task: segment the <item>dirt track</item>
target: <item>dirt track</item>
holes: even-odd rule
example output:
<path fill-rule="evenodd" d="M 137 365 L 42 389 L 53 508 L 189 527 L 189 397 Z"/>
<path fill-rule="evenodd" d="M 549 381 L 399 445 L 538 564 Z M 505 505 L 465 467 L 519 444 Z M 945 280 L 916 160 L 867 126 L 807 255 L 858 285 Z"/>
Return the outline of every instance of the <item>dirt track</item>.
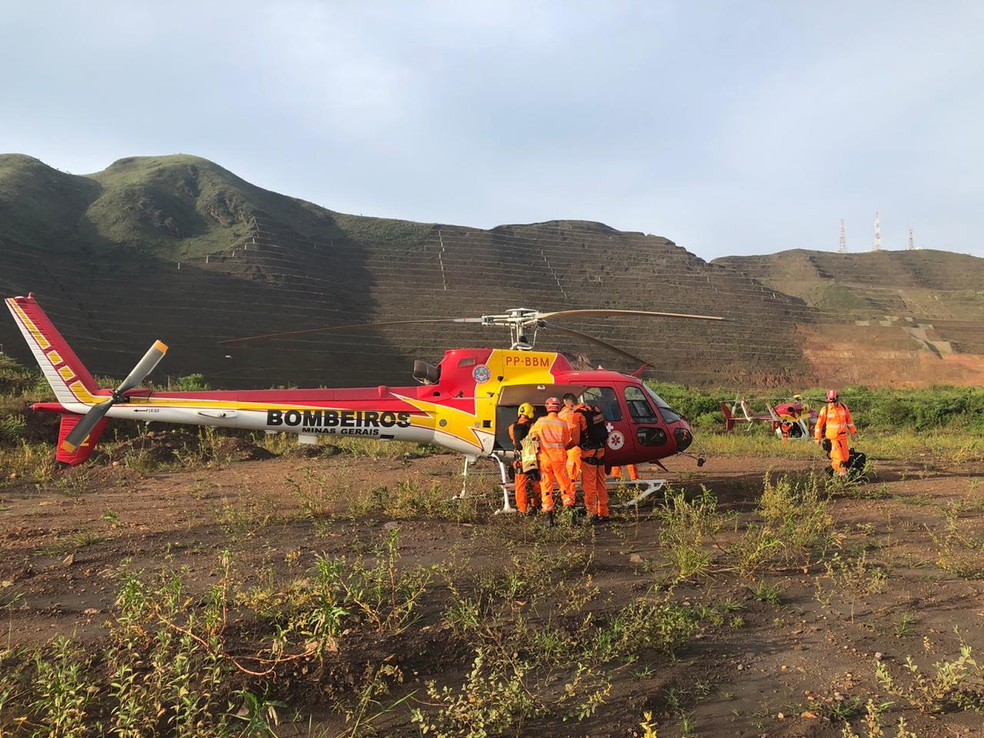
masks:
<path fill-rule="evenodd" d="M 984 735 L 984 716 L 977 710 L 951 710 L 941 715 L 925 714 L 886 694 L 874 678 L 877 659 L 899 676 L 909 655 L 930 675 L 933 663 L 956 659 L 961 638 L 984 665 L 984 599 L 980 542 L 984 531 L 984 495 L 981 465 L 942 469 L 925 460 L 919 465 L 879 461 L 876 482 L 830 500 L 840 555 L 865 562 L 864 578 L 851 581 L 846 567 L 838 583 L 821 563 L 777 570 L 747 579 L 722 569 L 675 587 L 673 597 L 684 603 L 730 603 L 739 622 L 705 632 L 670 659 L 613 669 L 611 692 L 594 715 L 581 722 L 527 724 L 519 734 L 630 736 L 650 710 L 661 736 L 817 736 L 840 736 L 845 713 L 857 720 L 866 699 L 895 702 L 885 720 L 903 715 L 920 738 Z M 417 516 L 395 522 L 385 516 L 332 516 L 326 498 L 312 497 L 316 485 L 339 493 L 408 484 L 456 490 L 460 465 L 457 456 L 372 460 L 342 455 L 329 459 L 279 459 L 232 463 L 224 468 L 145 475 L 119 467 L 74 469 L 56 491 L 39 492 L 13 483 L 0 492 L 0 603 L 12 645 L 40 645 L 58 634 L 73 635 L 95 645 L 105 636 L 105 622 L 114 605 L 119 567 L 183 570 L 191 585 L 204 591 L 213 581 L 221 551 L 229 550 L 246 581 L 303 573 L 319 554 L 350 555 L 369 550 L 389 530 L 398 526 L 401 566 L 420 564 L 451 572 L 497 571 L 536 542 L 538 522 L 491 514 L 497 503 L 488 479 L 475 481 L 474 488 L 487 490 L 474 519 L 463 522 Z M 659 558 L 661 523 L 651 515 L 624 515 L 608 528 L 591 528 L 557 539 L 558 553 L 584 552 L 586 569 L 607 603 L 624 604 L 643 594 L 659 577 L 651 563 Z M 702 485 L 713 491 L 720 509 L 748 516 L 756 505 L 767 470 L 806 473 L 805 464 L 777 458 L 716 458 L 699 471 L 686 458 L 673 462 L 670 484 L 698 493 Z M 467 667 L 466 655 L 451 646 L 436 602 L 405 640 L 406 651 L 392 654 L 417 685 Z M 417 734 L 404 716 L 392 714 L 379 723 L 382 734 Z M 388 656 L 366 648 L 353 650 L 355 660 Z M 883 578 L 884 587 L 866 587 L 875 575 Z M 942 511 L 953 512 L 949 530 Z"/>

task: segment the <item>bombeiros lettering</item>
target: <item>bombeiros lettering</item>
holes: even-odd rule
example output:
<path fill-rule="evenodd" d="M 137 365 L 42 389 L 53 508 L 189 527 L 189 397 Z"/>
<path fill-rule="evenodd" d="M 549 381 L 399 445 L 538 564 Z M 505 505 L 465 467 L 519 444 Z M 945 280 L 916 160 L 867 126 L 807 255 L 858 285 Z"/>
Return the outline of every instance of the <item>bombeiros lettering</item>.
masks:
<path fill-rule="evenodd" d="M 349 431 L 355 431 L 397 427 L 406 428 L 411 426 L 411 416 L 409 412 L 378 411 L 374 410 L 345 410 L 323 409 L 314 410 L 280 409 L 271 408 L 267 410 L 266 425 L 270 427 L 299 427 L 308 432 L 322 432 L 329 433 L 336 429 L 343 434 L 359 435 Z"/>

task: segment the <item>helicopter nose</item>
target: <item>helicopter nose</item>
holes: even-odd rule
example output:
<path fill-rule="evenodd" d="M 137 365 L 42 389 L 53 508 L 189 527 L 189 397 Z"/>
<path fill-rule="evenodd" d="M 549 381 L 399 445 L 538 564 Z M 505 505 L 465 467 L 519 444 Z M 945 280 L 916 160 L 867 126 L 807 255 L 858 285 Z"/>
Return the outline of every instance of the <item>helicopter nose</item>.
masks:
<path fill-rule="evenodd" d="M 678 452 L 684 451 L 693 443 L 693 433 L 686 421 L 681 420 L 674 429 L 673 433 L 676 443 Z"/>

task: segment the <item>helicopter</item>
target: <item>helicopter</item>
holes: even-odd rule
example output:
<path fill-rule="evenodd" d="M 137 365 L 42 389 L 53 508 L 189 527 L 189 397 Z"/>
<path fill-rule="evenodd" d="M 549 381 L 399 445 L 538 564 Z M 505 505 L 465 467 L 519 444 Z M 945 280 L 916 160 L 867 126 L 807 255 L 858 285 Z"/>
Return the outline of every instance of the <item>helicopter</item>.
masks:
<path fill-rule="evenodd" d="M 571 334 L 645 365 L 644 361 L 604 341 L 552 322 L 563 318 L 626 314 L 701 320 L 725 320 L 721 317 L 633 310 L 569 310 L 545 312 L 521 307 L 482 317 L 395 321 L 370 325 L 425 323 L 472 323 L 510 328 L 510 348 L 449 348 L 436 366 L 417 359 L 412 367 L 416 385 L 401 387 L 172 392 L 140 387 L 169 349 L 161 340 L 155 342 L 116 389 L 101 389 L 32 294 L 4 299 L 57 399 L 33 404 L 33 410 L 61 415 L 56 461 L 75 466 L 88 460 L 110 418 L 297 434 L 300 443 L 316 444 L 321 437 L 345 436 L 435 444 L 465 456 L 461 497 L 465 495 L 469 465 L 481 458 L 492 459 L 499 467 L 503 496 L 503 511 L 512 511 L 507 467 L 515 456 L 507 429 L 516 418 L 519 405 L 525 402 L 542 407 L 548 397 L 571 393 L 603 410 L 609 431 L 606 459 L 611 466 L 653 462 L 662 467 L 660 460 L 676 454 L 687 454 L 695 439 L 689 423 L 637 377 L 603 369 L 577 370 L 562 353 L 535 350 L 536 332 L 548 328 Z M 228 345 L 361 327 L 365 324 L 308 329 L 223 341 Z M 638 480 L 637 502 L 661 488 L 666 480 Z"/>
<path fill-rule="evenodd" d="M 733 403 L 720 402 L 720 406 L 725 418 L 725 431 L 732 431 L 739 422 L 747 423 L 746 430 L 751 430 L 754 422 L 766 422 L 770 424 L 777 437 L 785 441 L 791 439 L 810 439 L 813 426 L 815 425 L 818 413 L 803 402 L 801 395 L 794 395 L 792 400 L 773 404 L 766 402 L 767 413 L 756 413 L 751 410 L 748 401 L 738 395 Z"/>

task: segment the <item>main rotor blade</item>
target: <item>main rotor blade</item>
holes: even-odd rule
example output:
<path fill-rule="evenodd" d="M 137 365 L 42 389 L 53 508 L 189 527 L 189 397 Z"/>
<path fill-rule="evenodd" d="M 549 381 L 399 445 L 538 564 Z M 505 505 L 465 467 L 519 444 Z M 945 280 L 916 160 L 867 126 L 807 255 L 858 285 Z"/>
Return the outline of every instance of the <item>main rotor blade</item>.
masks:
<path fill-rule="evenodd" d="M 725 317 L 690 314 L 636 310 L 618 309 L 574 309 L 572 310 L 564 310 L 545 313 L 541 313 L 539 317 L 545 319 L 575 317 L 589 317 L 615 315 L 630 315 L 664 317 L 720 321 L 728 321 Z"/>
<path fill-rule="evenodd" d="M 169 348 L 162 342 L 157 340 L 141 359 L 122 383 L 116 390 L 117 394 L 122 394 L 139 385 L 153 370 L 161 360 Z"/>
<path fill-rule="evenodd" d="M 607 349 L 618 354 L 624 358 L 628 359 L 643 365 L 648 365 L 652 363 L 648 361 L 625 351 L 612 344 L 582 332 L 572 329 L 551 324 L 545 324 L 544 327 L 550 330 L 566 333 Z"/>
<path fill-rule="evenodd" d="M 61 444 L 61 448 L 69 453 L 73 453 L 85 440 L 93 429 L 116 401 L 111 398 L 91 408 L 81 419 L 69 433 Z"/>
<path fill-rule="evenodd" d="M 442 318 L 438 319 L 424 319 L 388 321 L 332 326 L 324 326 L 316 328 L 257 335 L 235 339 L 220 341 L 218 345 L 243 345 L 254 341 L 273 340 L 281 339 L 327 332 L 364 329 L 386 326 L 445 323 L 482 323 L 482 318 Z"/>

